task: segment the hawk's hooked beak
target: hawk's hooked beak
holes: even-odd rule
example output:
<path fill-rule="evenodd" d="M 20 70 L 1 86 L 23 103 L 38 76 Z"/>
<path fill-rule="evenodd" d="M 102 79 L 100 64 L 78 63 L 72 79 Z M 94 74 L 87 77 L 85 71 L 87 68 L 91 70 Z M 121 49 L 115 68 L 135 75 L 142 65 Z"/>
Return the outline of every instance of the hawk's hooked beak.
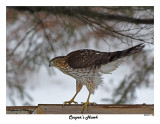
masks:
<path fill-rule="evenodd" d="M 50 60 L 49 65 L 50 68 L 52 65 L 51 63 L 53 62 Z"/>
<path fill-rule="evenodd" d="M 50 67 L 55 66 L 55 63 L 53 59 L 51 61 L 50 59 L 49 66 Z"/>

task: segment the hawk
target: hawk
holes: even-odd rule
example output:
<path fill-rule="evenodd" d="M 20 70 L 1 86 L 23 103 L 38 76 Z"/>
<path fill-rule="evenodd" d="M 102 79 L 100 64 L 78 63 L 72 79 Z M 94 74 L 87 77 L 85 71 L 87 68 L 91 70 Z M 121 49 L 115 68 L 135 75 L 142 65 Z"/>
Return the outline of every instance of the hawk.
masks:
<path fill-rule="evenodd" d="M 88 49 L 83 49 L 75 51 L 72 52 L 65 56 L 62 56 L 56 57 L 50 60 L 49 65 L 50 68 L 52 66 L 57 68 L 64 73 L 76 79 L 76 92 L 72 99 L 69 101 L 65 101 L 63 105 L 74 103 L 77 104 L 74 100 L 76 96 L 82 88 L 82 87 L 84 84 L 87 88 L 89 92 L 89 94 L 87 100 L 82 107 L 81 113 L 83 113 L 85 106 L 87 110 L 87 105 L 90 104 L 89 99 L 91 94 L 94 94 L 95 89 L 100 85 L 102 84 L 102 77 L 101 79 L 102 74 L 107 74 L 115 70 L 120 65 L 122 58 L 138 52 L 143 50 L 141 49 L 143 49 L 145 45 L 143 44 L 141 44 L 137 45 L 122 51 L 108 52 L 102 52 L 94 50 Z"/>

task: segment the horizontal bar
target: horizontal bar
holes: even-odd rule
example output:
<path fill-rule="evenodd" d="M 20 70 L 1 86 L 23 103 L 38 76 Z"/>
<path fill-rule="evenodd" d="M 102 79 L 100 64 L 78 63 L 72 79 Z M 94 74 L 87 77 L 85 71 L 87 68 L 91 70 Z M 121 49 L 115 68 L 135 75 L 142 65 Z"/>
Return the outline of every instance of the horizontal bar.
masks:
<path fill-rule="evenodd" d="M 95 104 L 93 105 L 88 105 L 88 109 L 87 111 L 85 107 L 83 114 L 154 114 L 154 105 L 140 104 L 123 104 L 118 105 L 114 104 Z M 28 111 L 28 114 L 34 113 L 35 114 L 81 114 L 82 104 L 77 104 L 65 105 L 63 108 L 63 104 L 40 104 L 37 106 L 9 106 L 6 108 L 7 112 L 7 114 L 15 113 L 20 114 L 27 114 Z"/>

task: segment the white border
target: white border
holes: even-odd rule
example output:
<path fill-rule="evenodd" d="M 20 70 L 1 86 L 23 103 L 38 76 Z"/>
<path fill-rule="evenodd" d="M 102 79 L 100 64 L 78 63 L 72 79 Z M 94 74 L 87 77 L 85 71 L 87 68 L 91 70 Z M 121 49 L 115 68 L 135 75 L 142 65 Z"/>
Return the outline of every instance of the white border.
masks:
<path fill-rule="evenodd" d="M 155 5 L 155 15 L 154 30 L 155 45 L 154 46 L 154 86 L 155 84 L 154 89 L 154 96 L 155 110 L 155 114 L 156 116 L 160 116 L 160 68 L 159 70 L 160 62 L 160 55 L 159 57 L 160 49 L 160 34 L 159 36 L 160 32 L 160 14 L 157 12 L 160 12 L 160 7 L 158 5 L 160 5 L 160 1 L 156 3 L 157 5 Z"/>
<path fill-rule="evenodd" d="M 145 6 L 143 5 L 148 6 L 153 6 L 155 2 L 154 0 L 144 0 L 146 1 L 142 0 L 8 0 L 6 1 L 4 0 L 1 1 L 5 1 L 5 5 L 10 6 L 21 6 L 19 5 L 28 6 Z"/>

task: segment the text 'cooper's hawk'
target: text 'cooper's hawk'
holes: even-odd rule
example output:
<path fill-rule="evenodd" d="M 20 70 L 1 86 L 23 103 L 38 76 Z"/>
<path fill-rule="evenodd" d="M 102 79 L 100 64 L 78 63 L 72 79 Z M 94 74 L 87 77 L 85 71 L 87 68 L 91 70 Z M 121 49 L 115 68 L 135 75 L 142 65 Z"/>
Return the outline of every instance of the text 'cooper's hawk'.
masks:
<path fill-rule="evenodd" d="M 90 95 L 94 93 L 95 89 L 100 85 L 102 84 L 102 80 L 101 75 L 103 74 L 107 74 L 113 71 L 120 65 L 121 59 L 122 58 L 138 52 L 142 50 L 145 45 L 144 44 L 140 44 L 138 45 L 122 51 L 110 52 L 103 52 L 87 49 L 85 49 L 74 51 L 65 56 L 62 56 L 56 57 L 50 60 L 49 67 L 53 66 L 57 68 L 63 72 L 64 73 L 76 79 L 76 93 L 70 101 L 67 101 L 62 105 L 74 103 L 78 103 L 74 101 L 74 100 L 76 96 L 81 89 L 84 84 L 87 88 L 89 92 L 89 95 L 87 100 L 84 104 L 81 111 L 83 113 L 85 106 L 87 109 L 87 105 L 90 104 L 89 101 Z"/>

